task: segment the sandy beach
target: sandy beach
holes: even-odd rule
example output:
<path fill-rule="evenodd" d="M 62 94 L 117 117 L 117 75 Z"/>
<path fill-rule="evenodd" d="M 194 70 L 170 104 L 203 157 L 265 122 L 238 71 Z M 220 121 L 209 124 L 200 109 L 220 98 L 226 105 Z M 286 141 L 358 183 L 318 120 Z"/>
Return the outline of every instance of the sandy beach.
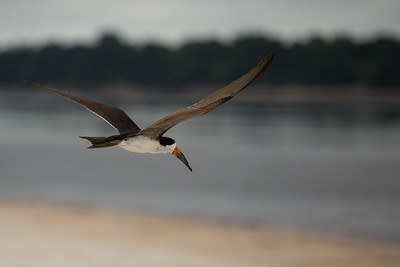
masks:
<path fill-rule="evenodd" d="M 64 207 L 39 204 L 13 203 L 2 202 L 0 206 L 0 238 L 0 266 L 27 266 L 31 267 L 62 266 L 141 266 L 145 267 L 162 266 L 187 267 L 206 266 L 210 267 L 269 266 L 285 267 L 290 266 L 364 266 L 400 266 L 400 244 L 355 240 L 333 237 L 326 237 L 283 230 L 254 228 L 216 223 L 194 221 L 187 219 L 177 219 L 138 215 L 127 213 L 106 211 L 80 207 Z"/>

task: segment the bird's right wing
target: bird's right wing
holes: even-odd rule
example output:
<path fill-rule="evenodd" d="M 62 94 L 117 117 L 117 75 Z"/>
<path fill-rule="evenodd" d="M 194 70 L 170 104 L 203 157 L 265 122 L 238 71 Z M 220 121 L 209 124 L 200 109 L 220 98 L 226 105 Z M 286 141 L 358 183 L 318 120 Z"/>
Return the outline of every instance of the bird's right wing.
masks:
<path fill-rule="evenodd" d="M 16 77 L 14 78 L 28 84 L 29 84 L 49 90 L 74 102 L 84 107 L 88 110 L 101 118 L 109 124 L 114 128 L 119 131 L 120 134 L 129 133 L 136 133 L 141 130 L 129 117 L 125 112 L 120 109 L 111 106 L 91 99 L 78 96 L 38 83 L 29 81 Z"/>
<path fill-rule="evenodd" d="M 227 101 L 233 97 L 247 86 L 258 77 L 260 76 L 265 69 L 269 66 L 273 59 L 273 54 L 270 54 L 260 62 L 251 70 L 236 80 L 191 106 L 177 111 L 160 119 L 138 133 L 144 135 L 154 138 L 159 138 L 167 131 L 174 126 L 188 119 L 205 114 Z"/>

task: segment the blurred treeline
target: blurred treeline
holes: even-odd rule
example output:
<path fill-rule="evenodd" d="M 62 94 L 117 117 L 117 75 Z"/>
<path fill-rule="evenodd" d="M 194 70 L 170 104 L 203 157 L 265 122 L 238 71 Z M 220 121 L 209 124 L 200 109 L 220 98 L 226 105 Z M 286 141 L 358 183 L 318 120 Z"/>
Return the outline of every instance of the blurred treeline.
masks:
<path fill-rule="evenodd" d="M 268 74 L 261 77 L 261 82 L 280 85 L 364 85 L 370 87 L 381 87 L 400 88 L 400 43 L 391 38 L 382 38 L 366 42 L 356 42 L 346 37 L 339 37 L 329 41 L 316 37 L 305 41 L 288 44 L 275 39 L 262 36 L 252 36 L 240 37 L 229 43 L 223 43 L 213 40 L 188 42 L 178 47 L 169 47 L 160 43 L 132 44 L 125 42 L 112 34 L 104 34 L 95 45 L 82 45 L 66 46 L 54 44 L 38 48 L 13 48 L 0 52 L 0 83 L 10 82 L 6 75 L 14 75 L 35 81 L 97 85 L 118 81 L 142 85 L 182 86 L 194 84 L 217 83 L 225 83 L 238 77 L 256 64 L 262 57 L 271 52 L 275 52 L 276 56 Z"/>

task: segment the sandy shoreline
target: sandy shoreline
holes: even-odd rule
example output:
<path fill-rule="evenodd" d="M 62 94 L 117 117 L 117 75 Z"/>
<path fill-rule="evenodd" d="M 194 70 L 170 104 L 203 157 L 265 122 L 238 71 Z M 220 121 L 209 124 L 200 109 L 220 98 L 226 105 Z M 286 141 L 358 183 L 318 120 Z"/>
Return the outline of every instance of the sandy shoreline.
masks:
<path fill-rule="evenodd" d="M 400 244 L 390 244 L 326 237 L 269 229 L 255 229 L 186 220 L 144 216 L 74 207 L 70 208 L 34 204 L 1 202 L 0 207 L 0 266 L 41 266 L 141 266 L 145 267 L 160 266 L 194 266 L 220 267 L 259 266 L 275 266 L 279 267 L 292 266 L 400 266 Z"/>

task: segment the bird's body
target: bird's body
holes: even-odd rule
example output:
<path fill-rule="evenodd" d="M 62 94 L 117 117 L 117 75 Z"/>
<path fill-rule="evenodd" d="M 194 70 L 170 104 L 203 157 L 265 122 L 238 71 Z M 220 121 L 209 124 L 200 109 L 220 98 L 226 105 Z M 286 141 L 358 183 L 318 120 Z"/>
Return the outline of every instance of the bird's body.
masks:
<path fill-rule="evenodd" d="M 146 136 L 140 135 L 135 135 L 137 136 L 130 137 L 123 140 L 116 146 L 118 146 L 122 148 L 131 152 L 140 153 L 150 153 L 154 154 L 167 153 L 171 153 L 175 147 L 176 145 L 177 144 L 173 144 L 168 146 L 161 145 L 161 144 L 158 140 L 152 139 Z"/>
<path fill-rule="evenodd" d="M 150 153 L 154 154 L 165 153 L 169 153 L 181 160 L 190 170 L 192 170 L 187 160 L 173 139 L 162 135 L 171 128 L 180 123 L 188 119 L 205 114 L 229 100 L 246 87 L 259 76 L 271 64 L 273 57 L 272 53 L 265 58 L 254 68 L 236 80 L 191 106 L 184 108 L 162 118 L 143 129 L 136 125 L 126 113 L 120 109 L 111 106 L 94 100 L 64 92 L 42 84 L 31 82 L 18 78 L 18 80 L 49 90 L 70 100 L 84 107 L 88 110 L 101 118 L 117 130 L 119 134 L 106 137 L 80 137 L 91 142 L 91 145 L 87 148 L 100 148 L 118 146 L 131 152 L 140 153 Z"/>

